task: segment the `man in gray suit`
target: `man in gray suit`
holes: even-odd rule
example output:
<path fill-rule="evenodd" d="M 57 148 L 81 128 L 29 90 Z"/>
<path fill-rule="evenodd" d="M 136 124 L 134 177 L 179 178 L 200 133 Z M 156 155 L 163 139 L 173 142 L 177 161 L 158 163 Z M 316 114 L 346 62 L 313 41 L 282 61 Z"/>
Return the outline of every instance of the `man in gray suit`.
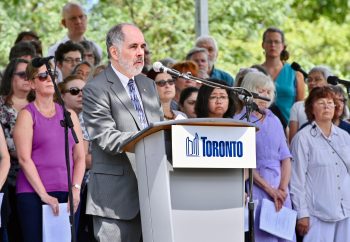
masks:
<path fill-rule="evenodd" d="M 146 44 L 142 32 L 134 25 L 125 23 L 114 26 L 108 33 L 106 40 L 108 56 L 111 64 L 103 72 L 87 83 L 83 90 L 83 109 L 84 121 L 92 141 L 92 164 L 91 175 L 88 186 L 87 204 L 86 213 L 93 215 L 94 236 L 97 240 L 103 242 L 139 242 L 141 237 L 141 228 L 137 182 L 135 172 L 135 161 L 134 154 L 123 152 L 120 148 L 123 141 L 135 134 L 150 123 L 161 120 L 162 114 L 160 103 L 154 82 L 150 79 L 140 74 L 144 64 L 144 51 Z"/>

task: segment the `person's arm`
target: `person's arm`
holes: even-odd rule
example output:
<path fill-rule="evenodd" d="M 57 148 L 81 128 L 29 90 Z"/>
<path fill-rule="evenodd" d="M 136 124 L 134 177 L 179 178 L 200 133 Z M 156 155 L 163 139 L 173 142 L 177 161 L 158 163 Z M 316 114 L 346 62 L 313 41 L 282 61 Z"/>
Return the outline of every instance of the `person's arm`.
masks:
<path fill-rule="evenodd" d="M 273 200 L 275 204 L 276 211 L 279 211 L 282 207 L 284 199 L 282 195 L 278 190 L 278 189 L 273 188 L 265 179 L 261 177 L 259 173 L 254 169 L 253 171 L 253 175 L 254 183 L 257 185 L 267 193 Z"/>
<path fill-rule="evenodd" d="M 90 87 L 88 83 L 83 90 L 83 114 L 84 122 L 89 134 L 90 138 L 105 152 L 113 155 L 124 152 L 121 148 L 121 144 L 126 140 L 137 133 L 137 131 L 125 132 L 118 130 L 116 125 L 116 121 L 112 115 L 112 106 L 110 98 L 106 92 L 102 87 L 92 86 Z"/>
<path fill-rule="evenodd" d="M 297 132 L 298 131 L 299 123 L 298 118 L 298 114 L 300 110 L 300 108 L 301 102 L 295 102 L 292 106 L 290 111 L 289 124 L 289 133 L 288 140 L 290 145 L 292 139 Z M 304 113 L 304 109 L 303 107 L 303 111 Z"/>
<path fill-rule="evenodd" d="M 16 147 L 18 158 L 19 163 L 28 181 L 31 185 L 40 198 L 42 202 L 43 202 L 51 206 L 54 214 L 58 216 L 59 210 L 59 204 L 58 200 L 54 197 L 50 196 L 47 192 L 41 180 L 35 165 L 31 157 L 32 150 L 33 128 L 33 121 L 30 113 L 26 109 L 19 112 L 14 129 L 13 135 L 14 141 Z"/>
<path fill-rule="evenodd" d="M 305 190 L 306 176 L 308 164 L 308 152 L 311 148 L 307 144 L 305 140 L 297 134 L 293 140 L 291 146 L 291 152 L 293 157 L 292 164 L 292 172 L 290 186 L 290 193 L 293 206 L 297 213 L 298 220 L 297 221 L 297 232 L 302 236 L 308 232 L 309 228 L 309 213 L 306 201 L 306 192 Z"/>
<path fill-rule="evenodd" d="M 284 198 L 283 203 L 284 203 L 288 195 L 288 186 L 290 181 L 291 175 L 291 159 L 289 158 L 285 158 L 287 159 L 282 160 L 281 165 L 281 179 L 280 184 L 278 188 L 282 194 L 283 198 Z"/>
<path fill-rule="evenodd" d="M 87 140 L 83 140 L 85 153 L 85 161 L 86 169 L 91 169 L 92 161 L 92 157 L 91 153 L 89 149 L 90 143 L 91 142 Z"/>
<path fill-rule="evenodd" d="M 299 122 L 297 121 L 290 120 L 289 125 L 289 142 L 290 144 L 293 138 L 297 132 L 298 130 Z"/>
<path fill-rule="evenodd" d="M 0 163 L 0 190 L 6 181 L 10 166 L 10 157 L 7 146 L 5 138 L 2 127 L 0 125 L 0 154 L 1 158 Z"/>
<path fill-rule="evenodd" d="M 71 113 L 71 118 L 74 126 L 74 130 L 78 139 L 78 143 L 74 145 L 73 150 L 73 159 L 74 165 L 72 181 L 72 186 L 73 184 L 72 190 L 74 207 L 74 211 L 75 213 L 77 209 L 80 201 L 80 189 L 79 189 L 73 186 L 76 184 L 80 186 L 81 186 L 83 177 L 85 172 L 85 155 L 82 131 L 80 125 L 79 120 L 75 112 L 71 110 L 67 110 Z M 69 207 L 69 201 L 68 203 L 68 209 Z"/>
<path fill-rule="evenodd" d="M 297 91 L 296 101 L 300 101 L 304 100 L 305 96 L 305 88 L 304 77 L 302 73 L 298 72 L 296 72 L 296 90 L 297 88 L 296 93 Z"/>

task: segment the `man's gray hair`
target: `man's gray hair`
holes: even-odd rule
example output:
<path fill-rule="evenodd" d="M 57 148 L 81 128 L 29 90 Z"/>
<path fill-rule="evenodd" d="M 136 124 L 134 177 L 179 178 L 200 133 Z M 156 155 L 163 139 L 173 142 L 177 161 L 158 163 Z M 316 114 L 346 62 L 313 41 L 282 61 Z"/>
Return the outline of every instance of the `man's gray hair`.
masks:
<path fill-rule="evenodd" d="M 106 37 L 106 44 L 108 56 L 109 59 L 110 57 L 109 48 L 114 45 L 115 46 L 116 46 L 118 52 L 122 51 L 121 50 L 122 45 L 125 39 L 125 34 L 122 29 L 123 29 L 124 26 L 133 26 L 137 28 L 139 28 L 135 25 L 130 23 L 123 23 L 116 25 L 109 30 Z"/>
<path fill-rule="evenodd" d="M 207 50 L 208 49 L 197 47 L 195 47 L 191 49 L 186 56 L 186 60 L 190 60 L 193 55 L 197 53 L 205 53 L 207 57 L 208 60 L 208 56 L 209 54 Z"/>
<path fill-rule="evenodd" d="M 85 11 L 81 4 L 78 2 L 69 2 L 67 3 L 63 6 L 62 11 L 61 13 L 63 18 L 66 16 L 64 16 L 66 12 L 70 10 L 71 7 L 79 7 L 83 12 L 84 14 L 85 12 Z"/>
<path fill-rule="evenodd" d="M 199 46 L 201 43 L 206 42 L 211 42 L 213 43 L 216 50 L 217 52 L 218 50 L 218 46 L 216 41 L 212 36 L 206 35 L 202 35 L 204 36 L 201 36 L 196 39 L 195 46 Z"/>

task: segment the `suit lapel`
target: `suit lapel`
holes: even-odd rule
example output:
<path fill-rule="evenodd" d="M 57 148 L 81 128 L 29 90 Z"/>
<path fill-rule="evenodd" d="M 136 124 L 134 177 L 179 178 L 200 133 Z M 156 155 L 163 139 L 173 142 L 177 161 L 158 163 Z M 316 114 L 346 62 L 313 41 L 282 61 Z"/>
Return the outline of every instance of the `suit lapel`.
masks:
<path fill-rule="evenodd" d="M 115 73 L 111 67 L 109 66 L 107 70 L 106 71 L 106 77 L 108 82 L 111 83 L 111 88 L 113 92 L 114 92 L 116 96 L 129 112 L 131 114 L 139 129 L 143 129 L 139 119 L 138 114 L 134 107 L 128 94 L 117 75 Z"/>

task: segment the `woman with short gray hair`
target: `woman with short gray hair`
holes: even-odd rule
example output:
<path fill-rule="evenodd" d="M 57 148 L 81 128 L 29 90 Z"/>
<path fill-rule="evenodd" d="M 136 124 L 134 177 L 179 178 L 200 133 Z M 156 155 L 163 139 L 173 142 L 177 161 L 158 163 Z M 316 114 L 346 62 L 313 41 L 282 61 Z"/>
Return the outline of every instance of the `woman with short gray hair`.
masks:
<path fill-rule="evenodd" d="M 280 121 L 268 108 L 274 100 L 275 94 L 275 87 L 271 77 L 259 72 L 249 72 L 244 76 L 241 87 L 251 92 L 256 92 L 261 96 L 271 99 L 268 101 L 257 99 L 253 99 L 257 105 L 259 110 L 254 111 L 249 115 L 250 122 L 258 126 L 259 130 L 256 134 L 256 163 L 257 167 L 253 172 L 254 183 L 253 188 L 253 200 L 259 200 L 256 210 L 254 228 L 256 241 L 261 241 L 278 242 L 287 241 L 259 229 L 259 225 L 262 200 L 265 199 L 271 200 L 275 205 L 276 211 L 278 211 L 284 206 L 291 208 L 291 203 L 288 186 L 291 174 L 291 155 L 285 137 L 282 125 Z M 235 114 L 234 119 L 240 119 L 246 112 L 246 107 L 244 107 Z"/>

